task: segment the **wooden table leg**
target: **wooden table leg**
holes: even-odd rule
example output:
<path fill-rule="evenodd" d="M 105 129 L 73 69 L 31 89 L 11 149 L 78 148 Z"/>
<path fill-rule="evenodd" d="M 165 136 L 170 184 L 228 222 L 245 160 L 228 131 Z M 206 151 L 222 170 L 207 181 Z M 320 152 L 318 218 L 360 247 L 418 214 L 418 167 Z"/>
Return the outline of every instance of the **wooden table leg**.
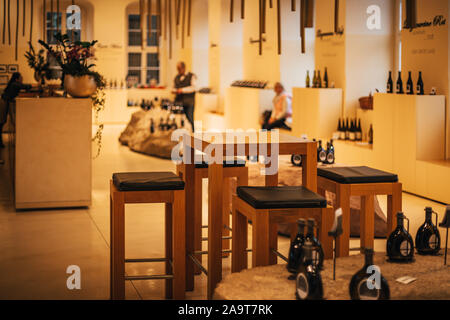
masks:
<path fill-rule="evenodd" d="M 374 195 L 367 195 L 365 196 L 361 196 L 360 224 L 360 232 L 361 252 L 365 248 L 369 248 L 374 249 Z"/>
<path fill-rule="evenodd" d="M 228 237 L 230 236 L 230 232 L 228 228 L 230 225 L 230 211 L 231 189 L 231 178 L 224 178 L 223 185 L 223 200 L 222 204 L 223 206 L 223 222 L 222 233 L 223 237 Z M 222 247 L 225 251 L 226 250 L 230 249 L 230 240 L 228 239 L 223 239 L 222 242 Z M 229 255 L 228 253 L 225 253 L 221 256 L 226 257 L 230 256 Z"/>
<path fill-rule="evenodd" d="M 221 281 L 222 275 L 222 232 L 223 224 L 222 220 L 223 180 L 223 162 L 220 158 L 215 160 L 219 163 L 210 163 L 208 171 L 209 190 L 208 221 L 208 274 L 207 295 L 208 299 L 212 299 L 215 287 Z"/>
<path fill-rule="evenodd" d="M 317 192 L 317 143 L 307 143 L 307 150 L 306 155 L 302 155 L 302 185 L 314 192 Z"/>
<path fill-rule="evenodd" d="M 248 220 L 246 216 L 245 216 L 235 209 L 235 205 L 233 205 L 233 221 L 233 232 L 232 251 L 232 255 L 231 259 L 232 263 L 232 272 L 239 272 L 244 269 L 248 268 L 248 255 L 246 251 L 248 242 Z M 236 200 L 232 200 L 237 202 L 237 197 Z"/>
<path fill-rule="evenodd" d="M 333 258 L 333 238 L 327 234 L 333 226 L 334 220 L 334 208 L 330 207 L 320 209 L 321 215 L 320 231 L 319 233 L 320 237 L 320 241 L 322 245 L 324 253 L 324 258 L 329 259 Z"/>
<path fill-rule="evenodd" d="M 394 183 L 393 186 L 393 193 L 392 195 L 388 195 L 387 208 L 387 236 L 389 236 L 394 230 L 396 226 L 396 216 L 397 212 L 402 211 L 402 184 L 400 183 Z"/>
<path fill-rule="evenodd" d="M 165 258 L 173 261 L 173 238 L 172 230 L 173 220 L 172 211 L 172 203 L 166 203 L 165 206 Z M 173 299 L 173 279 L 165 279 L 165 293 L 166 299 Z M 173 274 L 172 264 L 167 260 L 165 263 L 165 274 Z"/>
<path fill-rule="evenodd" d="M 202 251 L 202 209 L 202 196 L 203 190 L 202 185 L 203 181 L 201 171 L 203 170 L 195 170 L 195 195 L 194 193 L 195 202 L 194 207 L 195 205 L 194 240 L 195 244 L 194 247 L 195 251 Z M 200 268 L 196 265 L 194 265 L 194 273 L 197 275 L 201 274 Z M 194 256 L 202 263 L 202 256 L 203 255 L 199 254 Z"/>
<path fill-rule="evenodd" d="M 277 250 L 278 248 L 278 228 L 277 224 L 273 223 L 268 226 L 269 236 L 269 245 L 271 249 Z M 277 173 L 272 175 L 265 175 L 265 185 L 268 186 L 278 186 L 278 157 L 272 157 L 272 161 L 274 161 L 277 163 L 269 164 L 271 163 L 265 165 L 267 166 L 265 167 L 276 166 L 277 170 Z M 269 254 L 269 264 L 272 265 L 277 264 L 277 255 L 274 253 L 270 251 Z"/>
<path fill-rule="evenodd" d="M 124 202 L 124 193 L 116 191 L 112 191 L 112 198 L 111 227 L 110 231 L 111 235 L 110 251 L 111 257 L 111 275 L 112 280 L 111 285 L 111 299 L 116 300 L 125 300 L 125 222 L 124 211 L 125 207 Z"/>
<path fill-rule="evenodd" d="M 269 244 L 270 233 L 266 233 L 269 228 L 269 210 L 258 210 L 258 212 L 253 215 L 252 224 L 252 267 L 265 266 L 272 264 L 270 260 L 272 252 L 270 251 L 271 247 Z"/>
<path fill-rule="evenodd" d="M 185 288 L 186 280 L 185 276 L 186 272 L 186 245 L 183 243 L 186 238 L 185 233 L 185 224 L 186 220 L 185 213 L 185 206 L 184 191 L 174 191 L 174 201 L 172 205 L 172 233 L 173 237 L 172 244 L 173 270 L 173 298 L 177 300 L 184 299 L 185 297 Z"/>
<path fill-rule="evenodd" d="M 185 231 L 186 237 L 186 291 L 194 291 L 194 286 L 195 266 L 191 259 L 187 255 L 192 253 L 195 249 L 195 196 L 194 198 L 196 184 L 195 177 L 194 149 L 186 147 L 184 152 L 190 152 L 191 156 L 191 163 L 184 163 L 184 172 L 183 176 L 185 184 L 185 209 L 186 213 L 185 215 L 186 221 L 185 225 L 186 233 Z"/>
<path fill-rule="evenodd" d="M 336 244 L 337 254 L 338 257 L 344 257 L 349 255 L 350 229 L 350 185 L 342 184 L 337 184 L 336 189 L 336 208 L 342 208 L 342 222 L 343 234 L 337 238 Z"/>

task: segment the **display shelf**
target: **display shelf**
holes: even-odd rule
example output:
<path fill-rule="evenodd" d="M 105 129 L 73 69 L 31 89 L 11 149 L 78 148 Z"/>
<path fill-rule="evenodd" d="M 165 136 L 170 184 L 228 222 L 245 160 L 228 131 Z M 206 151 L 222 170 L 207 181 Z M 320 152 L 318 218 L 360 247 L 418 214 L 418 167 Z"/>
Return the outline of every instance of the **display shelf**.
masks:
<path fill-rule="evenodd" d="M 16 125 L 15 176 L 15 205 L 17 209 L 51 208 L 87 206 L 91 204 L 91 166 L 92 158 L 91 154 L 92 144 L 92 103 L 90 99 L 56 98 L 19 98 L 16 102 L 15 121 Z"/>
<path fill-rule="evenodd" d="M 340 140 L 334 140 L 333 142 L 335 150 L 336 163 L 354 166 L 362 166 L 360 165 L 372 166 L 374 165 L 373 160 L 373 146 L 368 144 L 366 145 L 359 144 L 355 142 Z"/>
<path fill-rule="evenodd" d="M 266 110 L 272 110 L 272 100 L 275 94 L 274 94 L 273 90 L 265 89 L 246 88 L 238 87 L 229 87 L 226 92 L 224 113 L 225 119 L 225 127 L 228 129 L 241 129 L 245 130 L 252 129 L 258 130 L 257 129 L 261 128 L 262 113 Z"/>
<path fill-rule="evenodd" d="M 293 96 L 292 109 L 293 113 L 292 120 L 292 133 L 297 136 L 305 134 L 310 138 L 323 137 L 331 137 L 334 131 L 336 131 L 338 124 L 338 120 L 342 115 L 342 89 L 338 88 L 293 88 Z"/>

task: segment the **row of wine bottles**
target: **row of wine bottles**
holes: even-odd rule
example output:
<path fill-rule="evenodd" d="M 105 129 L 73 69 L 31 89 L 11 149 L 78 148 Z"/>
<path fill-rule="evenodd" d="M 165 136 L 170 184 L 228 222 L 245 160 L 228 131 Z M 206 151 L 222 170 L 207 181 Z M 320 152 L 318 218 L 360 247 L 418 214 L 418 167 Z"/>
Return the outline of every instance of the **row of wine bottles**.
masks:
<path fill-rule="evenodd" d="M 236 87 L 241 87 L 254 88 L 263 89 L 267 86 L 268 82 L 266 81 L 253 81 L 241 80 L 237 80 L 233 82 L 231 86 Z"/>
<path fill-rule="evenodd" d="M 323 299 L 323 284 L 320 272 L 323 268 L 323 250 L 319 240 L 315 237 L 314 232 L 315 223 L 314 219 L 308 219 L 307 224 L 307 231 L 305 235 L 305 227 L 306 223 L 304 219 L 298 219 L 298 233 L 291 243 L 289 252 L 287 268 L 289 272 L 295 275 L 288 278 L 296 280 L 296 297 L 300 300 L 319 300 Z M 367 272 L 369 267 L 374 267 L 373 257 L 374 253 L 373 249 L 365 249 L 365 263 L 363 267 L 353 275 L 349 284 L 349 291 L 351 299 L 355 300 L 372 299 L 377 299 L 382 300 L 391 298 L 388 284 L 385 278 L 380 274 L 380 278 L 379 286 L 373 287 L 369 287 L 371 282 L 367 281 L 372 274 Z"/>
<path fill-rule="evenodd" d="M 320 75 L 320 70 L 314 70 L 314 72 L 312 82 L 312 88 L 327 88 L 329 87 L 329 83 L 328 76 L 327 68 L 325 67 L 324 73 L 323 84 L 322 82 L 321 73 Z M 311 81 L 310 77 L 309 70 L 307 70 L 306 78 L 306 82 L 305 84 L 306 88 L 310 88 L 311 86 Z"/>
<path fill-rule="evenodd" d="M 335 162 L 335 148 L 333 144 L 333 140 L 331 138 L 330 142 L 327 142 L 327 147 L 328 148 L 324 149 L 322 144 L 322 140 L 319 140 L 317 151 L 317 162 L 325 164 L 334 164 Z M 298 154 L 293 154 L 291 157 L 291 163 L 295 166 L 299 167 L 302 166 L 302 156 Z M 317 141 L 314 138 L 313 141 Z"/>
<path fill-rule="evenodd" d="M 422 73 L 423 72 L 419 71 L 418 79 L 416 85 L 416 94 L 419 95 L 424 95 L 424 85 L 422 77 Z M 408 77 L 406 85 L 406 94 L 413 95 L 414 93 L 414 84 L 412 78 L 411 71 L 408 72 Z M 396 84 L 396 93 L 399 94 L 404 94 L 404 88 L 401 73 L 401 71 L 398 71 L 398 74 Z M 387 93 L 393 93 L 394 91 L 393 84 L 392 73 L 393 72 L 389 71 L 389 75 L 387 83 Z"/>
<path fill-rule="evenodd" d="M 359 141 L 363 141 L 363 133 L 361 123 L 361 119 L 340 119 L 338 120 L 338 124 L 336 136 L 339 137 L 339 140 Z M 367 135 L 367 139 L 370 145 L 373 143 L 373 127 L 371 123 Z"/>
<path fill-rule="evenodd" d="M 411 262 L 414 258 L 414 242 L 409 232 L 409 221 L 406 217 L 403 212 L 397 212 L 397 227 L 390 235 L 387 241 L 386 251 L 390 261 L 395 262 Z M 440 234 L 437 226 L 437 213 L 434 212 L 431 207 L 425 207 L 425 222 L 418 228 L 416 235 L 415 242 L 417 253 L 423 255 L 436 255 L 440 252 L 441 244 Z M 432 218 L 433 212 L 436 216 L 436 224 L 433 223 Z M 405 229 L 404 220 L 408 220 L 408 225 Z"/>
<path fill-rule="evenodd" d="M 180 123 L 181 124 L 178 124 L 176 118 L 172 116 L 169 116 L 164 120 L 163 116 L 162 118 L 161 116 L 158 126 L 157 125 L 158 130 L 163 132 L 166 131 L 175 130 L 179 128 L 179 127 L 183 128 L 185 126 L 185 122 L 184 118 L 181 118 Z M 156 127 L 155 123 L 153 119 L 151 119 L 150 126 L 150 132 L 151 134 L 155 133 L 156 129 Z"/>

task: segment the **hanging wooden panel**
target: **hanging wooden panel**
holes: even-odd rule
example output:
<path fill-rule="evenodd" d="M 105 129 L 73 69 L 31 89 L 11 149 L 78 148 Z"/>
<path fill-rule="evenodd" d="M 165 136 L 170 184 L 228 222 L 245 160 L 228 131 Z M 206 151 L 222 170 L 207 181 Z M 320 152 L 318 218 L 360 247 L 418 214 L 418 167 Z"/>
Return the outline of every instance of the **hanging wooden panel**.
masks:
<path fill-rule="evenodd" d="M 281 7 L 280 0 L 277 0 L 277 41 L 278 53 L 280 56 L 282 51 L 281 44 Z"/>
<path fill-rule="evenodd" d="M 11 45 L 11 25 L 10 8 L 10 1 L 12 0 L 8 0 L 8 44 Z"/>
<path fill-rule="evenodd" d="M 147 11 L 148 21 L 148 28 L 149 36 L 151 36 L 152 28 L 152 0 L 148 0 L 147 8 L 148 12 Z"/>
<path fill-rule="evenodd" d="M 230 22 L 232 23 L 234 19 L 234 0 L 230 0 Z"/>
<path fill-rule="evenodd" d="M 42 27 L 43 33 L 43 40 L 45 43 L 46 39 L 46 0 L 43 0 L 43 13 L 42 11 L 43 17 L 43 29 Z"/>
<path fill-rule="evenodd" d="M 291 11 L 296 11 L 296 0 L 291 0 Z"/>
<path fill-rule="evenodd" d="M 161 24 L 162 15 L 161 0 L 157 0 L 157 30 L 158 40 L 161 36 L 161 32 L 162 22 Z"/>
<path fill-rule="evenodd" d="M 416 13 L 417 9 L 416 0 L 406 0 L 406 17 L 405 28 L 410 29 L 415 28 L 417 25 Z"/>
<path fill-rule="evenodd" d="M 301 48 L 301 53 L 305 53 L 305 27 L 306 7 L 306 0 L 301 0 L 300 15 L 300 28 Z"/>
<path fill-rule="evenodd" d="M 62 21 L 61 18 L 62 20 L 62 15 L 59 14 L 61 14 L 60 9 L 60 0 L 57 0 L 57 26 L 58 32 L 61 32 L 61 26 L 62 28 L 60 21 Z"/>
<path fill-rule="evenodd" d="M 188 15 L 187 20 L 188 18 L 187 27 L 187 34 L 190 38 L 191 34 L 191 24 L 192 8 L 192 0 L 188 0 Z"/>
<path fill-rule="evenodd" d="M 334 32 L 337 33 L 339 29 L 339 0 L 335 0 L 335 4 L 334 21 Z"/>
<path fill-rule="evenodd" d="M 34 0 L 31 0 L 30 5 L 30 34 L 29 41 L 32 42 L 33 30 L 34 11 Z"/>
<path fill-rule="evenodd" d="M 241 0 L 241 19 L 245 19 L 245 0 Z"/>
<path fill-rule="evenodd" d="M 186 0 L 183 0 L 182 6 L 183 4 L 182 15 L 182 23 L 181 30 L 182 44 L 182 48 L 184 48 L 185 44 L 185 32 L 186 14 Z"/>
<path fill-rule="evenodd" d="M 6 8 L 7 8 L 6 4 L 6 0 L 3 0 L 3 21 L 2 38 L 2 43 L 5 44 L 6 30 Z"/>
<path fill-rule="evenodd" d="M 306 13 L 305 21 L 305 25 L 304 23 L 305 28 L 313 28 L 314 26 L 314 0 L 306 0 L 305 6 L 306 4 L 305 15 Z"/>
<path fill-rule="evenodd" d="M 145 32 L 145 0 L 140 0 L 139 5 L 140 21 L 141 39 L 141 48 L 144 49 L 145 45 L 145 39 L 146 41 Z"/>
<path fill-rule="evenodd" d="M 266 0 L 261 0 L 262 2 L 262 22 L 261 20 L 262 26 L 262 33 L 265 34 L 266 32 Z"/>
<path fill-rule="evenodd" d="M 169 44 L 169 59 L 172 59 L 172 0 L 168 0 L 168 22 L 169 30 L 168 28 Z"/>
<path fill-rule="evenodd" d="M 18 58 L 18 45 L 19 27 L 20 9 L 20 0 L 17 0 L 16 3 L 16 25 L 15 42 L 15 59 L 17 62 Z"/>
<path fill-rule="evenodd" d="M 22 5 L 23 9 L 23 29 L 22 36 L 25 36 L 26 20 L 26 0 L 23 0 L 23 7 Z"/>
<path fill-rule="evenodd" d="M 262 43 L 263 45 L 262 36 L 262 1 L 264 0 L 258 0 L 259 2 L 259 55 L 262 55 Z"/>

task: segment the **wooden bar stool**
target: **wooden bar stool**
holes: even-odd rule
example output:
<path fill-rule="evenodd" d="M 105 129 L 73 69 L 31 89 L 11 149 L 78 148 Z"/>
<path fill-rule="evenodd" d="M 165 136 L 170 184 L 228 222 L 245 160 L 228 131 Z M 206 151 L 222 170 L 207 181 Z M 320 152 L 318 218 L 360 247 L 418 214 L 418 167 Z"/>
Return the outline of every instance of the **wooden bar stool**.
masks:
<path fill-rule="evenodd" d="M 349 246 L 350 238 L 350 196 L 361 196 L 360 227 L 361 251 L 365 248 L 373 248 L 374 242 L 374 197 L 377 195 L 387 195 L 388 199 L 387 216 L 387 234 L 389 235 L 395 228 L 395 214 L 402 209 L 402 184 L 398 182 L 398 176 L 394 174 L 363 166 L 358 167 L 340 167 L 318 168 L 318 192 L 325 197 L 325 190 L 336 194 L 336 208 L 342 208 L 343 212 L 342 221 L 343 233 L 336 243 L 337 253 L 338 256 L 348 256 L 350 250 Z"/>
<path fill-rule="evenodd" d="M 247 268 L 247 236 L 248 220 L 252 220 L 252 267 L 264 266 L 276 263 L 269 258 L 275 249 L 270 247 L 269 231 L 278 223 L 290 223 L 295 225 L 299 218 L 313 218 L 319 221 L 319 231 L 318 237 L 322 245 L 325 259 L 333 257 L 332 238 L 327 233 L 332 227 L 334 219 L 333 209 L 327 206 L 326 199 L 304 187 L 292 187 L 237 187 L 237 195 L 233 195 L 233 211 L 232 272 L 238 272 Z M 280 253 L 276 254 L 285 259 Z"/>
<path fill-rule="evenodd" d="M 245 160 L 236 159 L 232 161 L 224 161 L 223 170 L 224 179 L 223 180 L 223 208 L 222 212 L 223 216 L 223 225 L 222 234 L 223 238 L 222 247 L 225 252 L 222 256 L 228 256 L 230 248 L 231 231 L 230 224 L 230 219 L 231 179 L 236 178 L 237 180 L 237 186 L 243 186 L 248 185 L 248 169 Z M 194 251 L 197 252 L 194 256 L 199 263 L 202 264 L 202 256 L 208 252 L 202 250 L 202 242 L 207 241 L 207 237 L 202 237 L 202 229 L 208 226 L 202 226 L 202 179 L 208 179 L 208 165 L 205 161 L 201 163 L 195 164 L 195 173 L 194 180 L 195 188 L 194 197 L 195 201 L 194 220 L 193 226 L 194 230 Z M 180 163 L 177 167 L 177 173 L 182 179 L 184 175 L 184 166 Z M 202 269 L 196 266 L 195 270 L 195 274 L 200 274 Z M 192 277 L 188 270 L 187 278 Z M 188 223 L 186 227 L 190 227 Z"/>
<path fill-rule="evenodd" d="M 110 272 L 111 282 L 110 287 L 111 299 L 118 300 L 125 299 L 125 280 L 155 280 L 160 279 L 166 281 L 166 298 L 185 299 L 185 274 L 186 262 L 185 239 L 185 207 L 184 182 L 178 176 L 171 172 L 148 172 L 146 173 L 115 173 L 110 183 L 110 213 L 111 217 L 110 230 Z M 125 204 L 132 203 L 165 203 L 165 258 L 125 259 Z M 165 262 L 166 275 L 159 275 L 125 276 L 125 263 L 142 263 L 145 262 Z"/>

